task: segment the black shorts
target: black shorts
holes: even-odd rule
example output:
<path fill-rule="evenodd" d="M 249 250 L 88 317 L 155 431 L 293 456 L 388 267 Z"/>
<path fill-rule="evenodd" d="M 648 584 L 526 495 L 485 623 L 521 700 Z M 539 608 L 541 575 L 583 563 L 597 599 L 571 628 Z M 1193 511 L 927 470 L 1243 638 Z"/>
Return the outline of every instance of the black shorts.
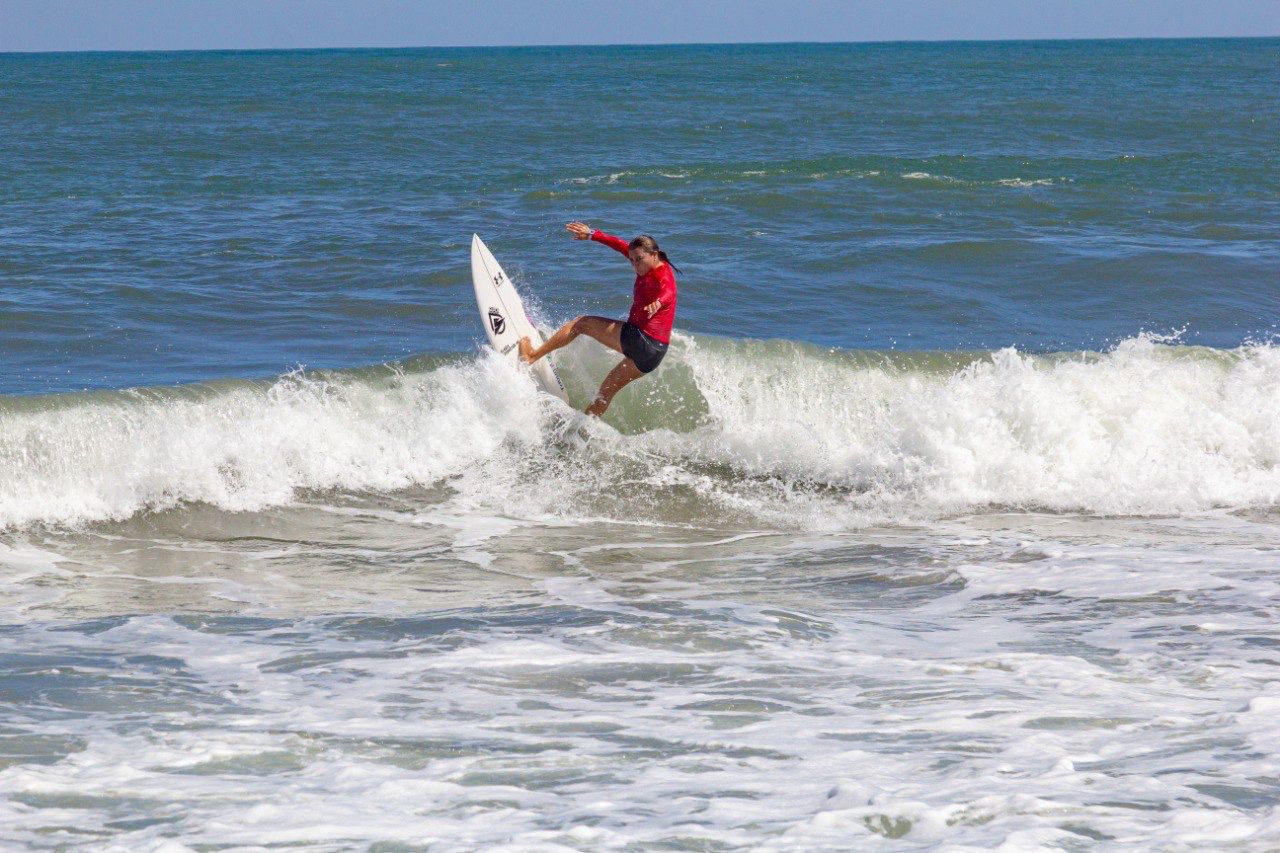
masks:
<path fill-rule="evenodd" d="M 620 335 L 623 354 L 634 362 L 639 370 L 646 374 L 657 368 L 667 352 L 668 344 L 659 341 L 645 333 L 628 321 L 624 323 Z"/>

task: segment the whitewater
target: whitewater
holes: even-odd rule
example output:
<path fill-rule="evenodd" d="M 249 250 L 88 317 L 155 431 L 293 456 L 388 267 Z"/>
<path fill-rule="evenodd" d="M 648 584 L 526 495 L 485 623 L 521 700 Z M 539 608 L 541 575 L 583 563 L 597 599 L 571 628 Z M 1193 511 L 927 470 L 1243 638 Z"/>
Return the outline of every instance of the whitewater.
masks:
<path fill-rule="evenodd" d="M 1190 347 L 1151 334 L 1126 340 L 1104 353 L 878 353 L 825 350 L 793 342 L 736 341 L 680 335 L 662 383 L 650 383 L 619 403 L 620 432 L 605 424 L 589 425 L 591 441 L 562 442 L 576 411 L 537 394 L 525 374 L 490 352 L 362 370 L 288 374 L 275 379 L 0 401 L 0 525 L 83 524 L 198 503 L 233 511 L 256 511 L 321 491 L 348 493 L 439 486 L 497 513 L 517 503 L 550 516 L 577 517 L 599 498 L 641 485 L 647 500 L 616 509 L 622 519 L 672 521 L 664 494 L 690 493 L 699 503 L 688 519 L 743 518 L 795 528 L 850 529 L 878 521 L 919 520 L 995 508 L 1120 515 L 1162 514 L 1272 506 L 1280 496 L 1280 351 L 1265 343 L 1224 351 Z M 560 359 L 577 403 L 589 398 L 592 375 L 607 367 L 608 355 L 582 341 Z"/>
<path fill-rule="evenodd" d="M 1275 669 L 1280 438 L 1280 353 L 1268 343 L 1217 351 L 1147 334 L 1100 352 L 872 352 L 678 334 L 660 381 L 619 399 L 613 425 L 587 421 L 488 350 L 343 371 L 295 371 L 273 379 L 13 398 L 0 403 L 0 566 L 8 730 L 0 744 L 0 833 L 7 841 L 178 850 L 213 844 L 341 849 L 356 845 L 602 849 L 657 845 L 804 849 L 863 846 L 1071 848 L 1098 844 L 1266 849 L 1280 842 Z M 582 340 L 560 358 L 572 401 L 586 398 L 609 356 Z"/>
<path fill-rule="evenodd" d="M 126 851 L 265 850 L 1280 850 L 1280 230 L 1278 40 L 1236 40 L 0 55 L 0 832 L 0 848 Z M 662 367 L 622 391 L 601 423 L 580 415 L 617 356 L 584 339 L 557 354 L 570 406 L 484 347 L 467 265 L 470 235 L 482 234 L 546 330 L 580 314 L 626 316 L 633 273 L 616 254 L 564 236 L 573 219 L 626 236 L 652 233 L 682 272 L 674 340 Z M 654 99 L 638 122 L 636 92 Z"/>
<path fill-rule="evenodd" d="M 356 370 L 291 372 L 274 379 L 14 398 L 0 402 L 0 600 L 8 615 L 0 650 L 9 666 L 0 835 L 15 844 L 110 842 L 117 849 L 187 850 L 210 844 L 340 849 L 363 844 L 581 849 L 660 845 L 806 849 L 847 846 L 1077 848 L 1092 844 L 1267 849 L 1279 843 L 1276 668 L 1280 473 L 1280 351 L 1265 343 L 1217 351 L 1147 334 L 1100 352 L 872 352 L 678 334 L 661 377 L 618 400 L 612 424 L 593 422 L 536 388 L 529 374 L 487 350 Z M 611 359 L 591 342 L 577 341 L 559 359 L 573 403 L 584 401 Z"/>

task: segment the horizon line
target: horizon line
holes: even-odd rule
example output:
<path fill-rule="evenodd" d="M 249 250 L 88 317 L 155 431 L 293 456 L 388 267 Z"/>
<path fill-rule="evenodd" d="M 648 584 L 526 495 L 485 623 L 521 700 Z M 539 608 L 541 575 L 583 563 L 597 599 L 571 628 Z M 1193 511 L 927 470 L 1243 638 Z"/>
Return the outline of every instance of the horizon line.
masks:
<path fill-rule="evenodd" d="M 90 48 L 44 49 L 0 49 L 0 56 L 23 55 L 176 53 L 242 53 L 399 50 L 471 50 L 577 48 L 747 47 L 774 46 L 932 44 L 993 44 L 1144 41 L 1263 41 L 1280 39 L 1278 33 L 1273 35 L 1140 36 L 1054 37 L 953 39 L 947 38 L 840 40 L 792 40 L 725 42 L 597 42 L 518 44 L 434 45 L 417 44 L 280 47 Z"/>

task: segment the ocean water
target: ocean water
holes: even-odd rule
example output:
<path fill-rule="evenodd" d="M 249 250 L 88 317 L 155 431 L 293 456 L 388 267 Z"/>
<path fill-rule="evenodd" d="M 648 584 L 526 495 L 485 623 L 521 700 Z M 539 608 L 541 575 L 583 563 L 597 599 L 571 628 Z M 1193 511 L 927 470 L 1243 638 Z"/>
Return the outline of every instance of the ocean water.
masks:
<path fill-rule="evenodd" d="M 1277 849 L 1280 832 L 1280 40 L 0 55 L 0 845 L 62 849 L 557 850 L 1080 849 Z M 676 336 L 663 368 L 623 391 L 603 422 L 586 422 L 484 347 L 468 276 L 470 234 L 483 235 L 547 329 L 580 313 L 625 314 L 632 273 L 617 255 L 563 233 L 574 218 L 626 236 L 653 233 L 681 269 Z M 572 402 L 583 407 L 616 357 L 584 339 L 559 359 Z"/>

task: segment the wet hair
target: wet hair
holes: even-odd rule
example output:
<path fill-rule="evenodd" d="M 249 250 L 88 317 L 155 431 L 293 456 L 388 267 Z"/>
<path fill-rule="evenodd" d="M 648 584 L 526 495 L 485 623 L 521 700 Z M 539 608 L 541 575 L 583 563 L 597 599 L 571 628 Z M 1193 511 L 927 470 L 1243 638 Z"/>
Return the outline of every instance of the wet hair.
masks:
<path fill-rule="evenodd" d="M 628 251 L 634 250 L 638 248 L 643 250 L 649 254 L 655 254 L 665 263 L 671 266 L 676 272 L 680 272 L 678 267 L 671 263 L 665 252 L 661 250 L 656 240 L 651 235 L 641 235 L 631 240 L 628 246 Z"/>

